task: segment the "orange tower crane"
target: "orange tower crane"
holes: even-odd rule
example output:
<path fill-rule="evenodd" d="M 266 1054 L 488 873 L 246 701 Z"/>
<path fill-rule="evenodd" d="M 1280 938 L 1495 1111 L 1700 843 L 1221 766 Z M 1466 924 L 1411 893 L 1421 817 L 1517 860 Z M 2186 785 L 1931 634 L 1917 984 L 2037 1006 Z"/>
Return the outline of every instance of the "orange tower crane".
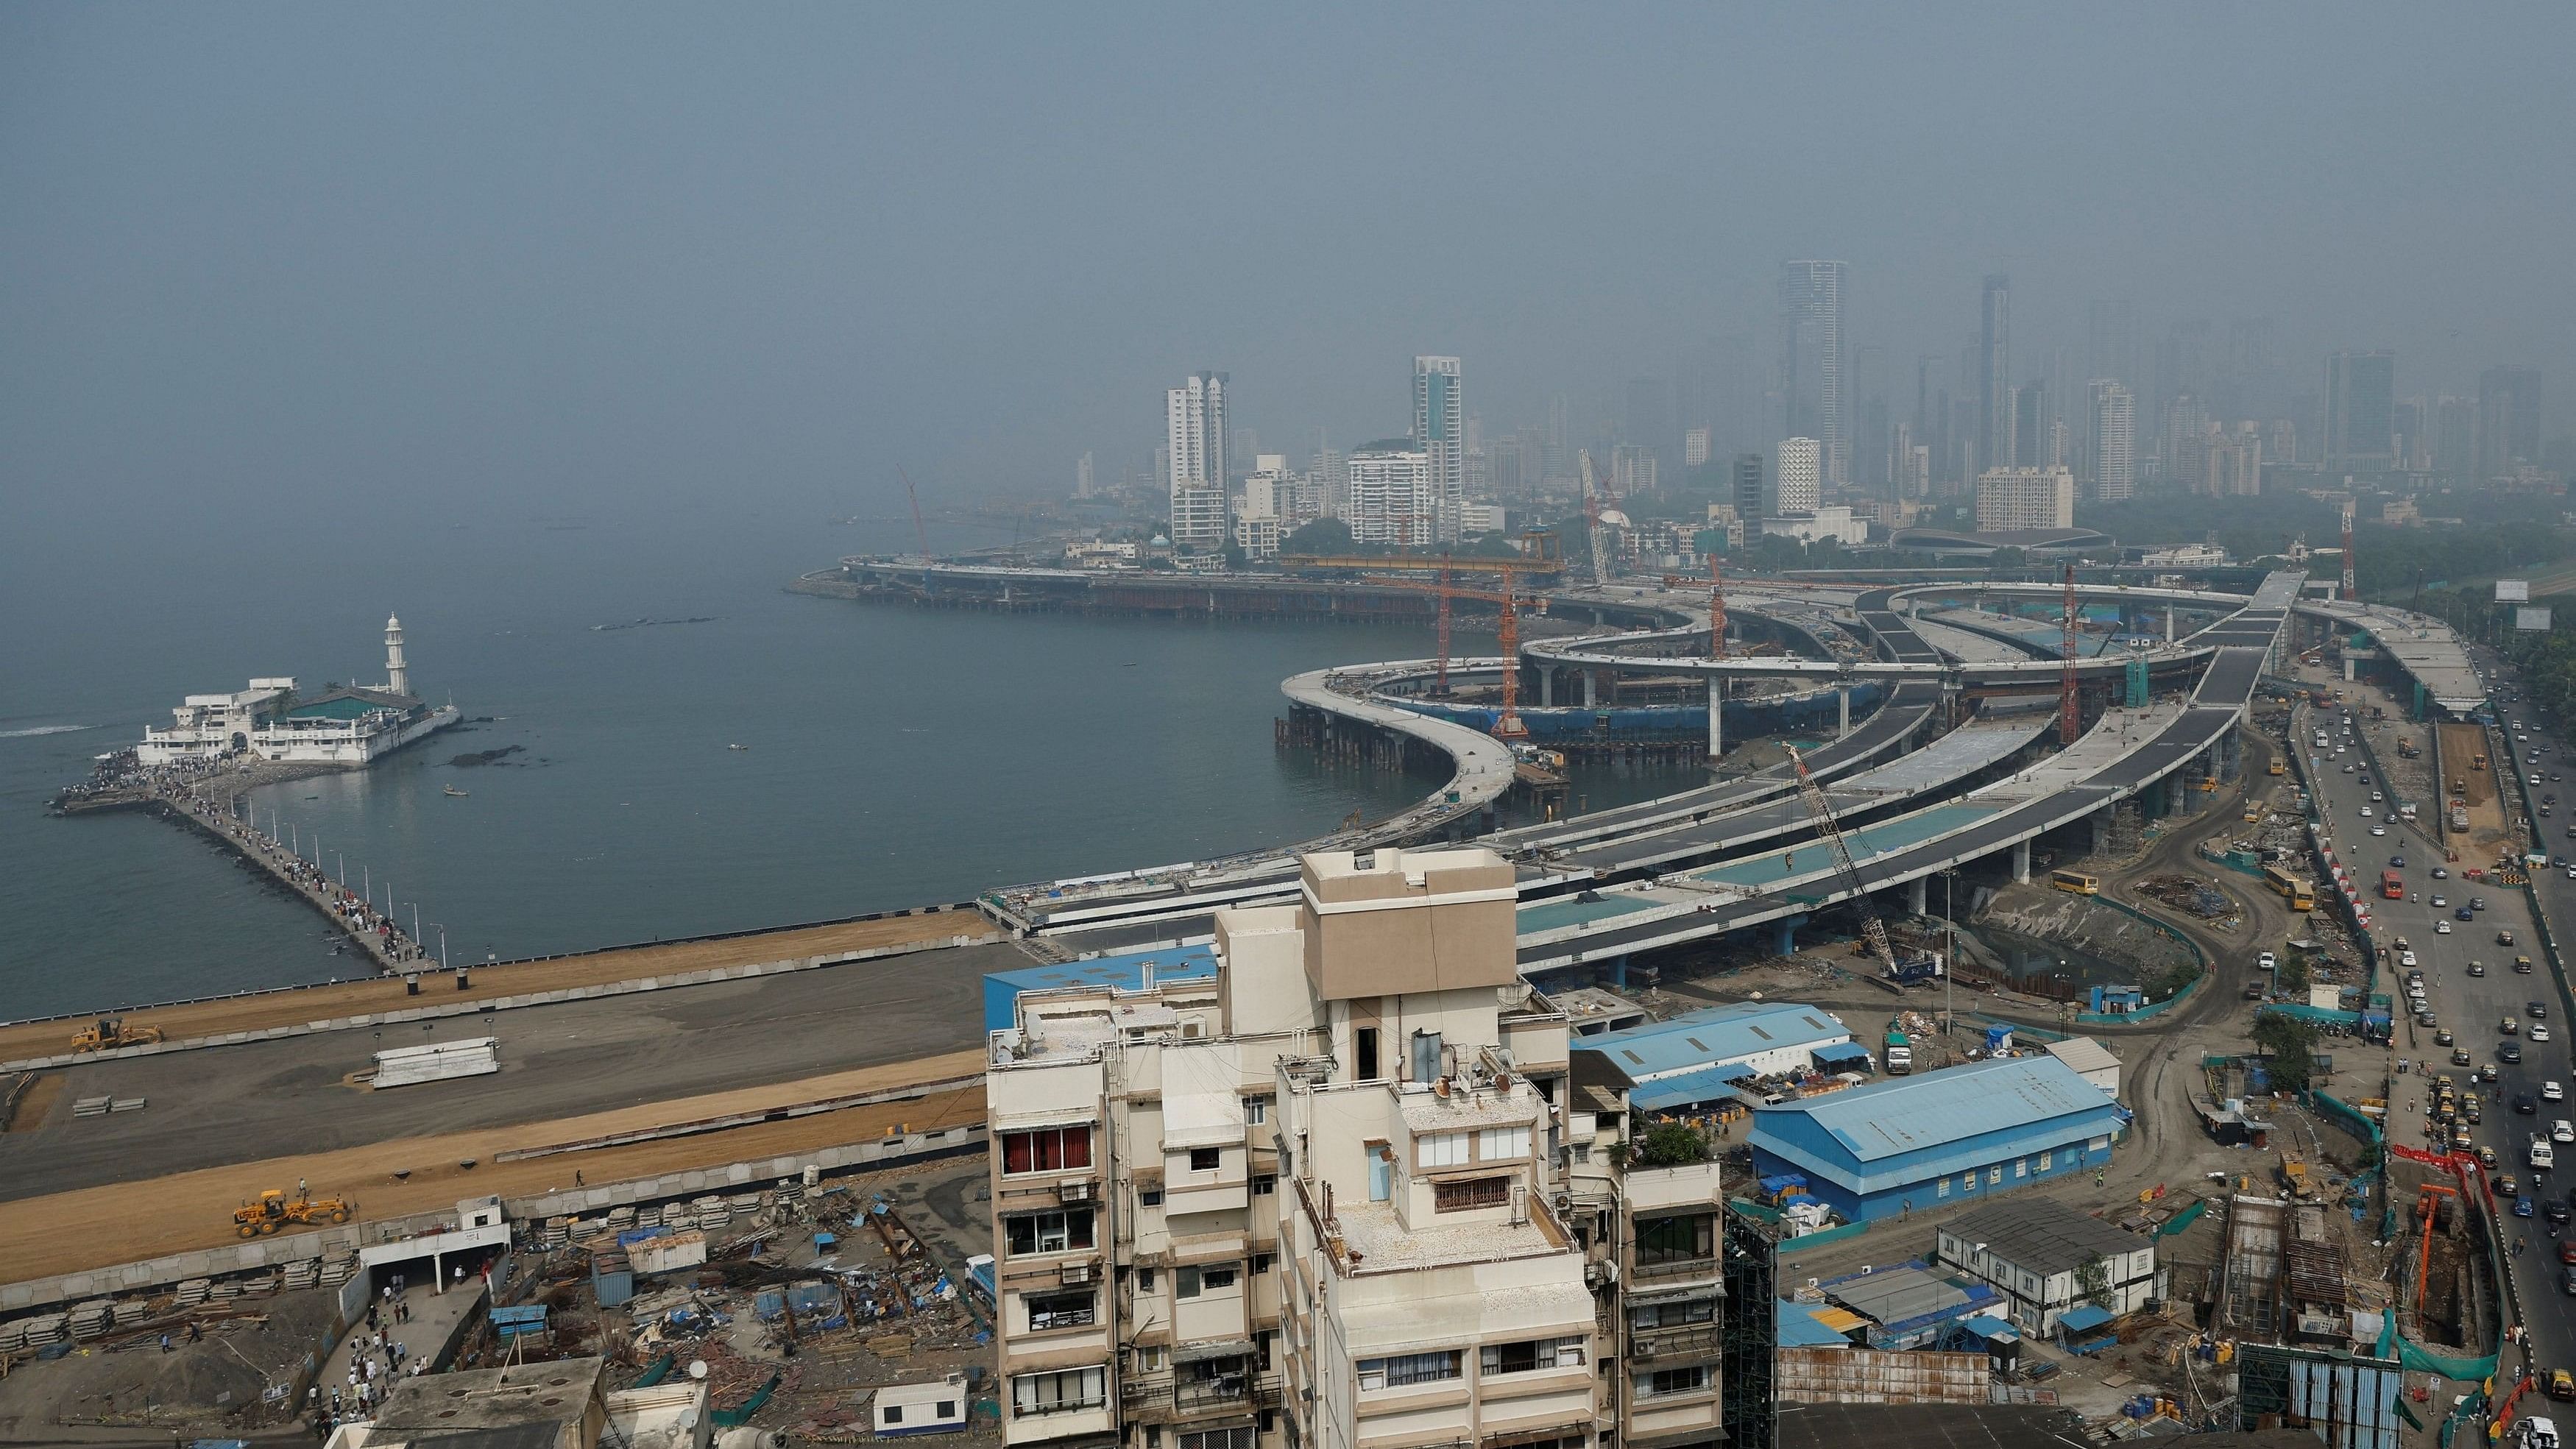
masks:
<path fill-rule="evenodd" d="M 1448 582 L 1453 574 L 1493 574 L 1501 576 L 1499 642 L 1503 658 L 1501 713 L 1492 734 L 1509 742 L 1528 738 L 1517 711 L 1519 673 L 1517 607 L 1518 580 L 1522 576 L 1561 575 L 1565 567 L 1559 559 L 1529 557 L 1491 558 L 1451 556 L 1284 556 L 1278 561 L 1283 569 L 1334 569 L 1379 572 L 1412 572 L 1436 574 L 1442 595 L 1442 618 L 1445 624 L 1448 598 L 1457 591 Z M 1439 678 L 1445 689 L 1448 639 L 1446 629 L 1442 630 Z"/>

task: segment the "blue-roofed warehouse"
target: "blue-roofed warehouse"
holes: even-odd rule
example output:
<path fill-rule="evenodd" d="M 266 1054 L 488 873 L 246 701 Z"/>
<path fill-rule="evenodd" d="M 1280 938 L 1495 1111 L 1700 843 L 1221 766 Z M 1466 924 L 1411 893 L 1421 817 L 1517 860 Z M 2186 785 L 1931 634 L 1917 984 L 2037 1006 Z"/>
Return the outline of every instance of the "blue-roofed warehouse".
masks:
<path fill-rule="evenodd" d="M 1217 967 L 1213 946 L 1201 944 L 1185 947 L 1107 955 L 1053 965 L 1041 965 L 987 975 L 984 979 L 985 1028 L 988 1033 L 1011 1028 L 1015 1023 L 1015 1004 L 1019 993 L 1079 986 L 1113 986 L 1131 991 L 1142 989 L 1149 963 L 1158 982 L 1215 976 Z"/>
<path fill-rule="evenodd" d="M 1574 1050 L 1601 1053 L 1638 1085 L 1631 1093 L 1631 1104 L 1651 1110 L 1679 1110 L 1697 1102 L 1726 1096 L 1726 1083 L 1809 1070 L 1836 1053 L 1848 1060 L 1854 1039 L 1842 1022 L 1821 1007 L 1790 1003 L 1740 1003 L 1695 1010 L 1661 1022 L 1600 1033 L 1570 1042 Z"/>
<path fill-rule="evenodd" d="M 1757 1175 L 1802 1173 L 1815 1196 L 1853 1222 L 1897 1216 L 1910 1205 L 1927 1209 L 1965 1197 L 1980 1197 L 2108 1163 L 2113 1139 L 2130 1116 L 2109 1096 L 2054 1056 L 2036 1055 L 1991 1060 L 1759 1108 L 1748 1139 Z"/>

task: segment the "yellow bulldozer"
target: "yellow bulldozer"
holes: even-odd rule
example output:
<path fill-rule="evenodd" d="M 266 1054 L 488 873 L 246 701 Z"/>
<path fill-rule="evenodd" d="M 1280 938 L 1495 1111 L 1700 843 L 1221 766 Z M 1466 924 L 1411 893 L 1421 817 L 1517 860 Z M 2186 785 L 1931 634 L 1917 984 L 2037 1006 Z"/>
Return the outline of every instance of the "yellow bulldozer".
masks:
<path fill-rule="evenodd" d="M 234 1219 L 238 1237 L 248 1238 L 273 1234 L 290 1224 L 345 1223 L 352 1215 L 354 1204 L 335 1197 L 315 1198 L 304 1196 L 291 1197 L 282 1189 L 265 1190 L 256 1202 L 247 1203 L 235 1210 Z"/>
<path fill-rule="evenodd" d="M 122 1018 L 104 1017 L 83 1029 L 73 1037 L 72 1050 L 76 1053 L 86 1053 L 161 1042 L 164 1036 L 160 1028 L 149 1026 L 128 1026 Z"/>

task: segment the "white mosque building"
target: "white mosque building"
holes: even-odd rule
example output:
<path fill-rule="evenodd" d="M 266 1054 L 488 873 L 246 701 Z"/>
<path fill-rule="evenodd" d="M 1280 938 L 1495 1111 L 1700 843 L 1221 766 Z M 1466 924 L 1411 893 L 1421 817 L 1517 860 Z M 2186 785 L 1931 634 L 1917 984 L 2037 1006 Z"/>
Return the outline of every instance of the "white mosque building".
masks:
<path fill-rule="evenodd" d="M 382 685 L 336 687 L 311 697 L 300 696 L 292 677 L 253 678 L 239 693 L 188 695 L 168 728 L 148 729 L 136 753 L 144 765 L 245 756 L 272 761 L 360 766 L 457 722 L 460 714 L 452 704 L 431 706 L 412 693 L 399 617 L 389 617 L 385 629 L 387 681 Z"/>

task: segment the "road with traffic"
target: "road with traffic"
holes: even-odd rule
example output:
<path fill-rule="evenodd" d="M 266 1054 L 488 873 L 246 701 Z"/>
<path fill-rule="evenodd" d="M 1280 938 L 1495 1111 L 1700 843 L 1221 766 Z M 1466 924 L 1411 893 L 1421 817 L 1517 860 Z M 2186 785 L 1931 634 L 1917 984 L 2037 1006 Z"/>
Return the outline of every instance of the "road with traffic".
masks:
<path fill-rule="evenodd" d="M 2571 1078 L 2567 996 L 2537 943 L 2524 891 L 2485 880 L 2496 846 L 2464 846 L 2449 860 L 2427 822 L 2392 821 L 2386 788 L 2350 735 L 2350 709 L 2323 711 L 2303 703 L 2297 709 L 2293 741 L 2313 783 L 2328 840 L 2365 890 L 2387 970 L 2377 983 L 2397 1007 L 2392 1055 L 2410 1065 L 2390 1093 L 2388 1131 L 2391 1144 L 2440 1150 L 2428 1112 L 2439 1073 L 2460 1083 L 2465 1099 L 2455 1125 L 2466 1129 L 2469 1146 L 2493 1151 L 2497 1208 L 2508 1248 L 2506 1257 L 2534 1368 L 2576 1367 L 2576 1323 L 2558 1245 L 2576 1241 L 2566 1224 L 2576 1172 L 2531 1166 L 2531 1143 L 2549 1140 L 2553 1124 L 2576 1114 L 2563 1095 Z M 2341 688 L 2363 709 L 2374 703 L 2402 719 L 2398 702 L 2366 685 L 2347 685 L 2311 669 L 2309 681 Z M 2405 899 L 2387 899 L 2380 890 L 2381 874 L 2391 871 L 2402 881 Z M 2576 1141 L 2552 1144 L 2553 1153 L 2576 1163 Z M 2421 983 L 2424 1010 L 2411 1009 L 2409 986 Z M 2397 1204 L 2403 1222 L 2413 1205 Z M 2419 743 L 2426 727 L 2410 726 Z"/>

